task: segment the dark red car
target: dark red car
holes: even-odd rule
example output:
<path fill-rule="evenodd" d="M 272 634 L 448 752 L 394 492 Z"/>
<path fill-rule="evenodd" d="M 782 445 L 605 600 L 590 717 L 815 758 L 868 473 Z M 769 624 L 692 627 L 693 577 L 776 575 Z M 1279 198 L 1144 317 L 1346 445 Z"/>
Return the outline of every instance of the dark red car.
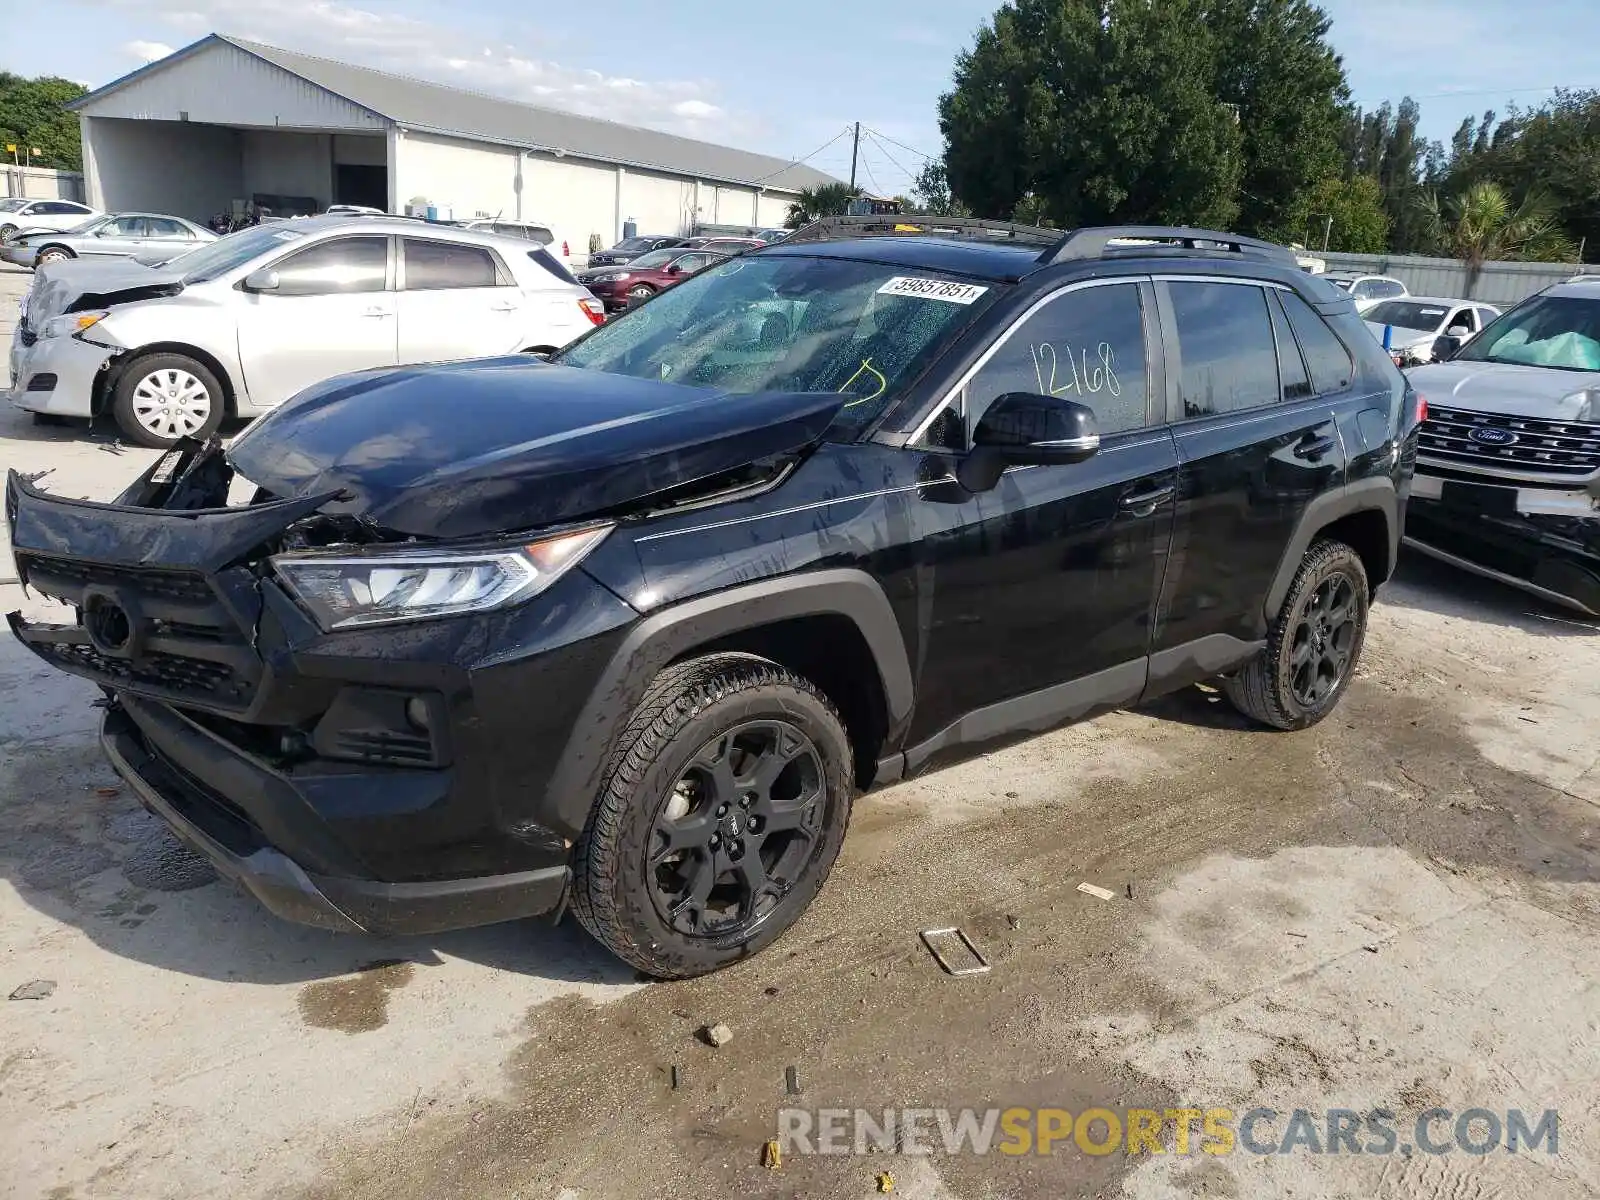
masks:
<path fill-rule="evenodd" d="M 708 266 L 730 256 L 715 250 L 674 248 L 652 251 L 625 265 L 592 268 L 577 275 L 579 281 L 610 310 L 623 310 L 633 301 L 646 298 L 668 288 Z"/>

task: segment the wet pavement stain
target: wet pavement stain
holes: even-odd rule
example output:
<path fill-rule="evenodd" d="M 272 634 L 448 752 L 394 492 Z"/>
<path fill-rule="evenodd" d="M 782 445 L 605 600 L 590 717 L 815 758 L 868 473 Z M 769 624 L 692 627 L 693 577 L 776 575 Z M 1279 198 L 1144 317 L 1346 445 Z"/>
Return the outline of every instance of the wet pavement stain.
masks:
<path fill-rule="evenodd" d="M 302 1019 L 307 1026 L 341 1031 L 348 1034 L 368 1032 L 381 1028 L 388 1022 L 388 993 L 409 983 L 414 975 L 415 963 L 403 960 L 381 960 L 361 966 L 354 975 L 308 984 L 299 993 L 298 1006 Z"/>
<path fill-rule="evenodd" d="M 180 892 L 202 887 L 217 880 L 217 872 L 204 858 L 184 844 L 163 827 L 154 832 L 133 850 L 122 866 L 124 876 L 137 887 L 164 892 Z"/>

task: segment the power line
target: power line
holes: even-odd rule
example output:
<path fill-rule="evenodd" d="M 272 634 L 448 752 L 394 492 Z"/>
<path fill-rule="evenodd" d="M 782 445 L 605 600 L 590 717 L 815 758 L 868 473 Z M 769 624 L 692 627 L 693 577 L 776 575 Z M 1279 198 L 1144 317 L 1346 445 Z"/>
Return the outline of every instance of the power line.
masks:
<path fill-rule="evenodd" d="M 872 194 L 879 196 L 884 194 L 882 190 L 877 183 L 865 156 L 861 156 L 861 166 L 872 189 Z"/>
<path fill-rule="evenodd" d="M 878 131 L 869 129 L 868 131 L 898 147 L 925 159 L 932 161 L 935 157 L 888 136 Z"/>
<path fill-rule="evenodd" d="M 1539 92 L 1552 92 L 1558 90 L 1587 90 L 1576 86 L 1558 84 L 1540 87 L 1494 88 L 1471 91 L 1448 91 L 1420 94 L 1411 94 L 1401 97 L 1415 100 L 1449 98 L 1460 98 L 1490 95 L 1506 95 Z M 1375 98 L 1374 97 L 1356 98 L 1357 103 L 1370 102 Z M 1392 101 L 1394 97 L 1384 97 L 1380 101 Z"/>
<path fill-rule="evenodd" d="M 817 156 L 842 138 L 851 134 L 852 130 L 850 126 L 846 126 L 842 131 L 808 154 L 802 157 L 791 161 L 775 171 L 752 181 L 754 183 L 761 183 L 778 175 Z"/>
<path fill-rule="evenodd" d="M 914 182 L 916 178 L 915 174 L 908 170 L 891 155 L 879 139 L 879 135 L 869 129 L 865 131 L 884 156 L 910 180 Z"/>

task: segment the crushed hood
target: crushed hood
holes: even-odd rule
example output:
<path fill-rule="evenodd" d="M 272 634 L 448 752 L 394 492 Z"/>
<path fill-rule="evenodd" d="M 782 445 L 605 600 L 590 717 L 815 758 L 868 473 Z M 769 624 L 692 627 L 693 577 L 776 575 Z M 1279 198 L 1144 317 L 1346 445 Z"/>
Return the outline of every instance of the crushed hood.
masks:
<path fill-rule="evenodd" d="M 1600 372 L 1576 371 L 1529 365 L 1456 360 L 1412 368 L 1406 372 L 1414 388 L 1433 405 L 1490 413 L 1562 421 L 1595 421 L 1595 415 L 1583 415 L 1586 403 L 1585 389 L 1600 388 Z"/>
<path fill-rule="evenodd" d="M 91 262 L 76 260 L 46 264 L 36 272 L 30 289 L 23 299 L 22 313 L 32 327 L 37 328 L 45 321 L 67 312 L 82 311 L 159 296 L 177 294 L 183 287 L 181 273 L 140 265 L 127 257 L 111 261 Z"/>
<path fill-rule="evenodd" d="M 820 439 L 845 398 L 833 393 L 764 393 L 745 395 L 553 365 L 517 356 L 360 373 L 320 383 L 261 420 L 235 442 L 228 459 L 242 476 L 280 498 L 339 492 L 325 512 L 349 512 L 400 534 L 434 538 L 470 537 L 517 531 L 607 513 L 662 491 L 806 448 Z"/>

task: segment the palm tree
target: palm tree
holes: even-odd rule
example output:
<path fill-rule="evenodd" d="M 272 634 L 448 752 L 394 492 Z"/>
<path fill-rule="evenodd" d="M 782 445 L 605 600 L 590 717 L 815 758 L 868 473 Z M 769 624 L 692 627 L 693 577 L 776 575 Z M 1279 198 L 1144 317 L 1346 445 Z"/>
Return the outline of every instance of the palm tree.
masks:
<path fill-rule="evenodd" d="M 860 190 L 843 183 L 828 183 L 809 189 L 803 189 L 799 194 L 799 199 L 790 205 L 786 222 L 787 228 L 796 229 L 817 218 L 845 214 L 850 201 L 860 194 Z"/>
<path fill-rule="evenodd" d="M 1479 182 L 1441 203 L 1436 193 L 1429 193 L 1421 201 L 1429 233 L 1443 251 L 1462 260 L 1468 270 L 1467 296 L 1471 295 L 1486 261 L 1572 262 L 1576 257 L 1576 248 L 1543 198 L 1531 193 L 1515 206 L 1503 188 L 1494 182 Z"/>

